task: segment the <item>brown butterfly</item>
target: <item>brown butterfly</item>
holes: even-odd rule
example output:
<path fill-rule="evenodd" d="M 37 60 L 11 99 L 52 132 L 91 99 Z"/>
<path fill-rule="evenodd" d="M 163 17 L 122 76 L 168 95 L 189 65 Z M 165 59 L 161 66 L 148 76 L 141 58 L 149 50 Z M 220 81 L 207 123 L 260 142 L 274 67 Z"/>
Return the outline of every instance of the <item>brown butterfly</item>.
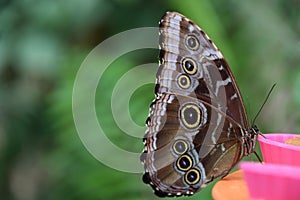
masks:
<path fill-rule="evenodd" d="M 156 76 L 157 80 L 155 90 L 156 98 L 151 105 L 149 117 L 146 122 L 147 128 L 144 139 L 145 147 L 141 159 L 145 169 L 143 180 L 146 184 L 150 184 L 159 197 L 171 196 L 192 195 L 216 178 L 226 176 L 229 172 L 243 157 L 253 153 L 259 132 L 256 126 L 250 128 L 241 95 L 231 71 L 227 63 L 218 49 L 204 32 L 193 22 L 181 14 L 174 12 L 167 12 L 160 21 L 159 44 L 160 49 L 159 62 L 159 68 Z"/>

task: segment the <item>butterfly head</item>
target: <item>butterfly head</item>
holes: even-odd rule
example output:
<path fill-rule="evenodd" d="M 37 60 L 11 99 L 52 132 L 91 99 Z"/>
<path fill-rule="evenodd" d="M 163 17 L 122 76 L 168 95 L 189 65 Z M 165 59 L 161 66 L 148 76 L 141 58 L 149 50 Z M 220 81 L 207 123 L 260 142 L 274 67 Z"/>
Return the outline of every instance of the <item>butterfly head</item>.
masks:
<path fill-rule="evenodd" d="M 256 135 L 256 136 L 260 134 L 261 134 L 257 126 L 256 125 L 252 125 L 251 131 L 252 135 Z"/>

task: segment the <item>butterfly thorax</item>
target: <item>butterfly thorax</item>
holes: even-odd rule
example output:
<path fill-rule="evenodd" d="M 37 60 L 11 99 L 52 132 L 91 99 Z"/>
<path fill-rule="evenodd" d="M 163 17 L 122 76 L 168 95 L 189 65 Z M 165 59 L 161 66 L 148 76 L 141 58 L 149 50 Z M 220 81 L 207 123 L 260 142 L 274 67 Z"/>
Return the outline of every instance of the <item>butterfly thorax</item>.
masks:
<path fill-rule="evenodd" d="M 255 152 L 255 148 L 257 139 L 260 132 L 256 125 L 253 125 L 251 129 L 249 130 L 244 130 L 245 135 L 242 139 L 243 149 L 243 156 L 247 156 Z"/>

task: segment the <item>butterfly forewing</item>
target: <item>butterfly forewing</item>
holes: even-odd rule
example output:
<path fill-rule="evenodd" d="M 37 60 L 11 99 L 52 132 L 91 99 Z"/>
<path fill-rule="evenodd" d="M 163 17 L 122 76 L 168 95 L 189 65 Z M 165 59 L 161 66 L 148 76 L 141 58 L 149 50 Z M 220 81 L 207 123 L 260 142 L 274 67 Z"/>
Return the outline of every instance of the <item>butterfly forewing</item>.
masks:
<path fill-rule="evenodd" d="M 192 96 L 216 105 L 220 109 L 225 112 L 239 124 L 240 124 L 244 127 L 249 127 L 248 122 L 241 96 L 239 90 L 236 85 L 234 78 L 228 65 L 220 52 L 205 33 L 193 22 L 180 14 L 173 12 L 169 12 L 160 20 L 160 47 L 161 51 L 160 56 L 160 63 L 159 70 L 157 74 L 157 78 L 159 86 L 156 91 L 156 93 L 171 92 Z M 190 60 L 196 65 L 197 71 L 191 75 L 185 71 L 183 65 L 187 59 Z M 190 87 L 183 89 L 178 82 L 178 78 L 183 74 L 187 75 L 191 79 Z M 190 48 L 187 41 L 195 39 L 197 48 Z"/>
<path fill-rule="evenodd" d="M 151 185 L 158 196 L 172 196 L 191 195 L 198 191 L 215 178 L 226 175 L 244 155 L 251 153 L 256 138 L 249 125 L 241 96 L 228 65 L 217 48 L 203 31 L 194 23 L 180 14 L 173 12 L 167 12 L 160 22 L 159 43 L 160 48 L 159 65 L 155 90 L 156 98 L 150 108 L 150 113 L 146 123 L 147 129 L 144 139 L 145 148 L 140 160 L 144 163 L 145 171 L 143 178 L 144 182 Z"/>

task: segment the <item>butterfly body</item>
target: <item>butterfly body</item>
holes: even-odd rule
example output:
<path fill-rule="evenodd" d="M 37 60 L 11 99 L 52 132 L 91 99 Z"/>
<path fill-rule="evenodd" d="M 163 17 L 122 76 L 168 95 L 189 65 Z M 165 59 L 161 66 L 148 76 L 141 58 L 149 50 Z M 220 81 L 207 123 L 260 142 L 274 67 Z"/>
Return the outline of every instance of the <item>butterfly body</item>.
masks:
<path fill-rule="evenodd" d="M 171 196 L 191 195 L 203 188 L 215 178 L 224 176 L 245 156 L 254 152 L 258 131 L 255 127 L 250 129 L 241 95 L 227 63 L 220 52 L 204 32 L 194 23 L 182 15 L 175 12 L 167 12 L 160 22 L 160 59 L 159 68 L 156 76 L 157 80 L 155 90 L 156 98 L 150 107 L 150 113 L 146 122 L 147 130 L 144 138 L 145 148 L 140 160 L 144 163 L 145 173 L 143 177 L 144 182 L 151 185 L 157 195 L 162 197 Z"/>

